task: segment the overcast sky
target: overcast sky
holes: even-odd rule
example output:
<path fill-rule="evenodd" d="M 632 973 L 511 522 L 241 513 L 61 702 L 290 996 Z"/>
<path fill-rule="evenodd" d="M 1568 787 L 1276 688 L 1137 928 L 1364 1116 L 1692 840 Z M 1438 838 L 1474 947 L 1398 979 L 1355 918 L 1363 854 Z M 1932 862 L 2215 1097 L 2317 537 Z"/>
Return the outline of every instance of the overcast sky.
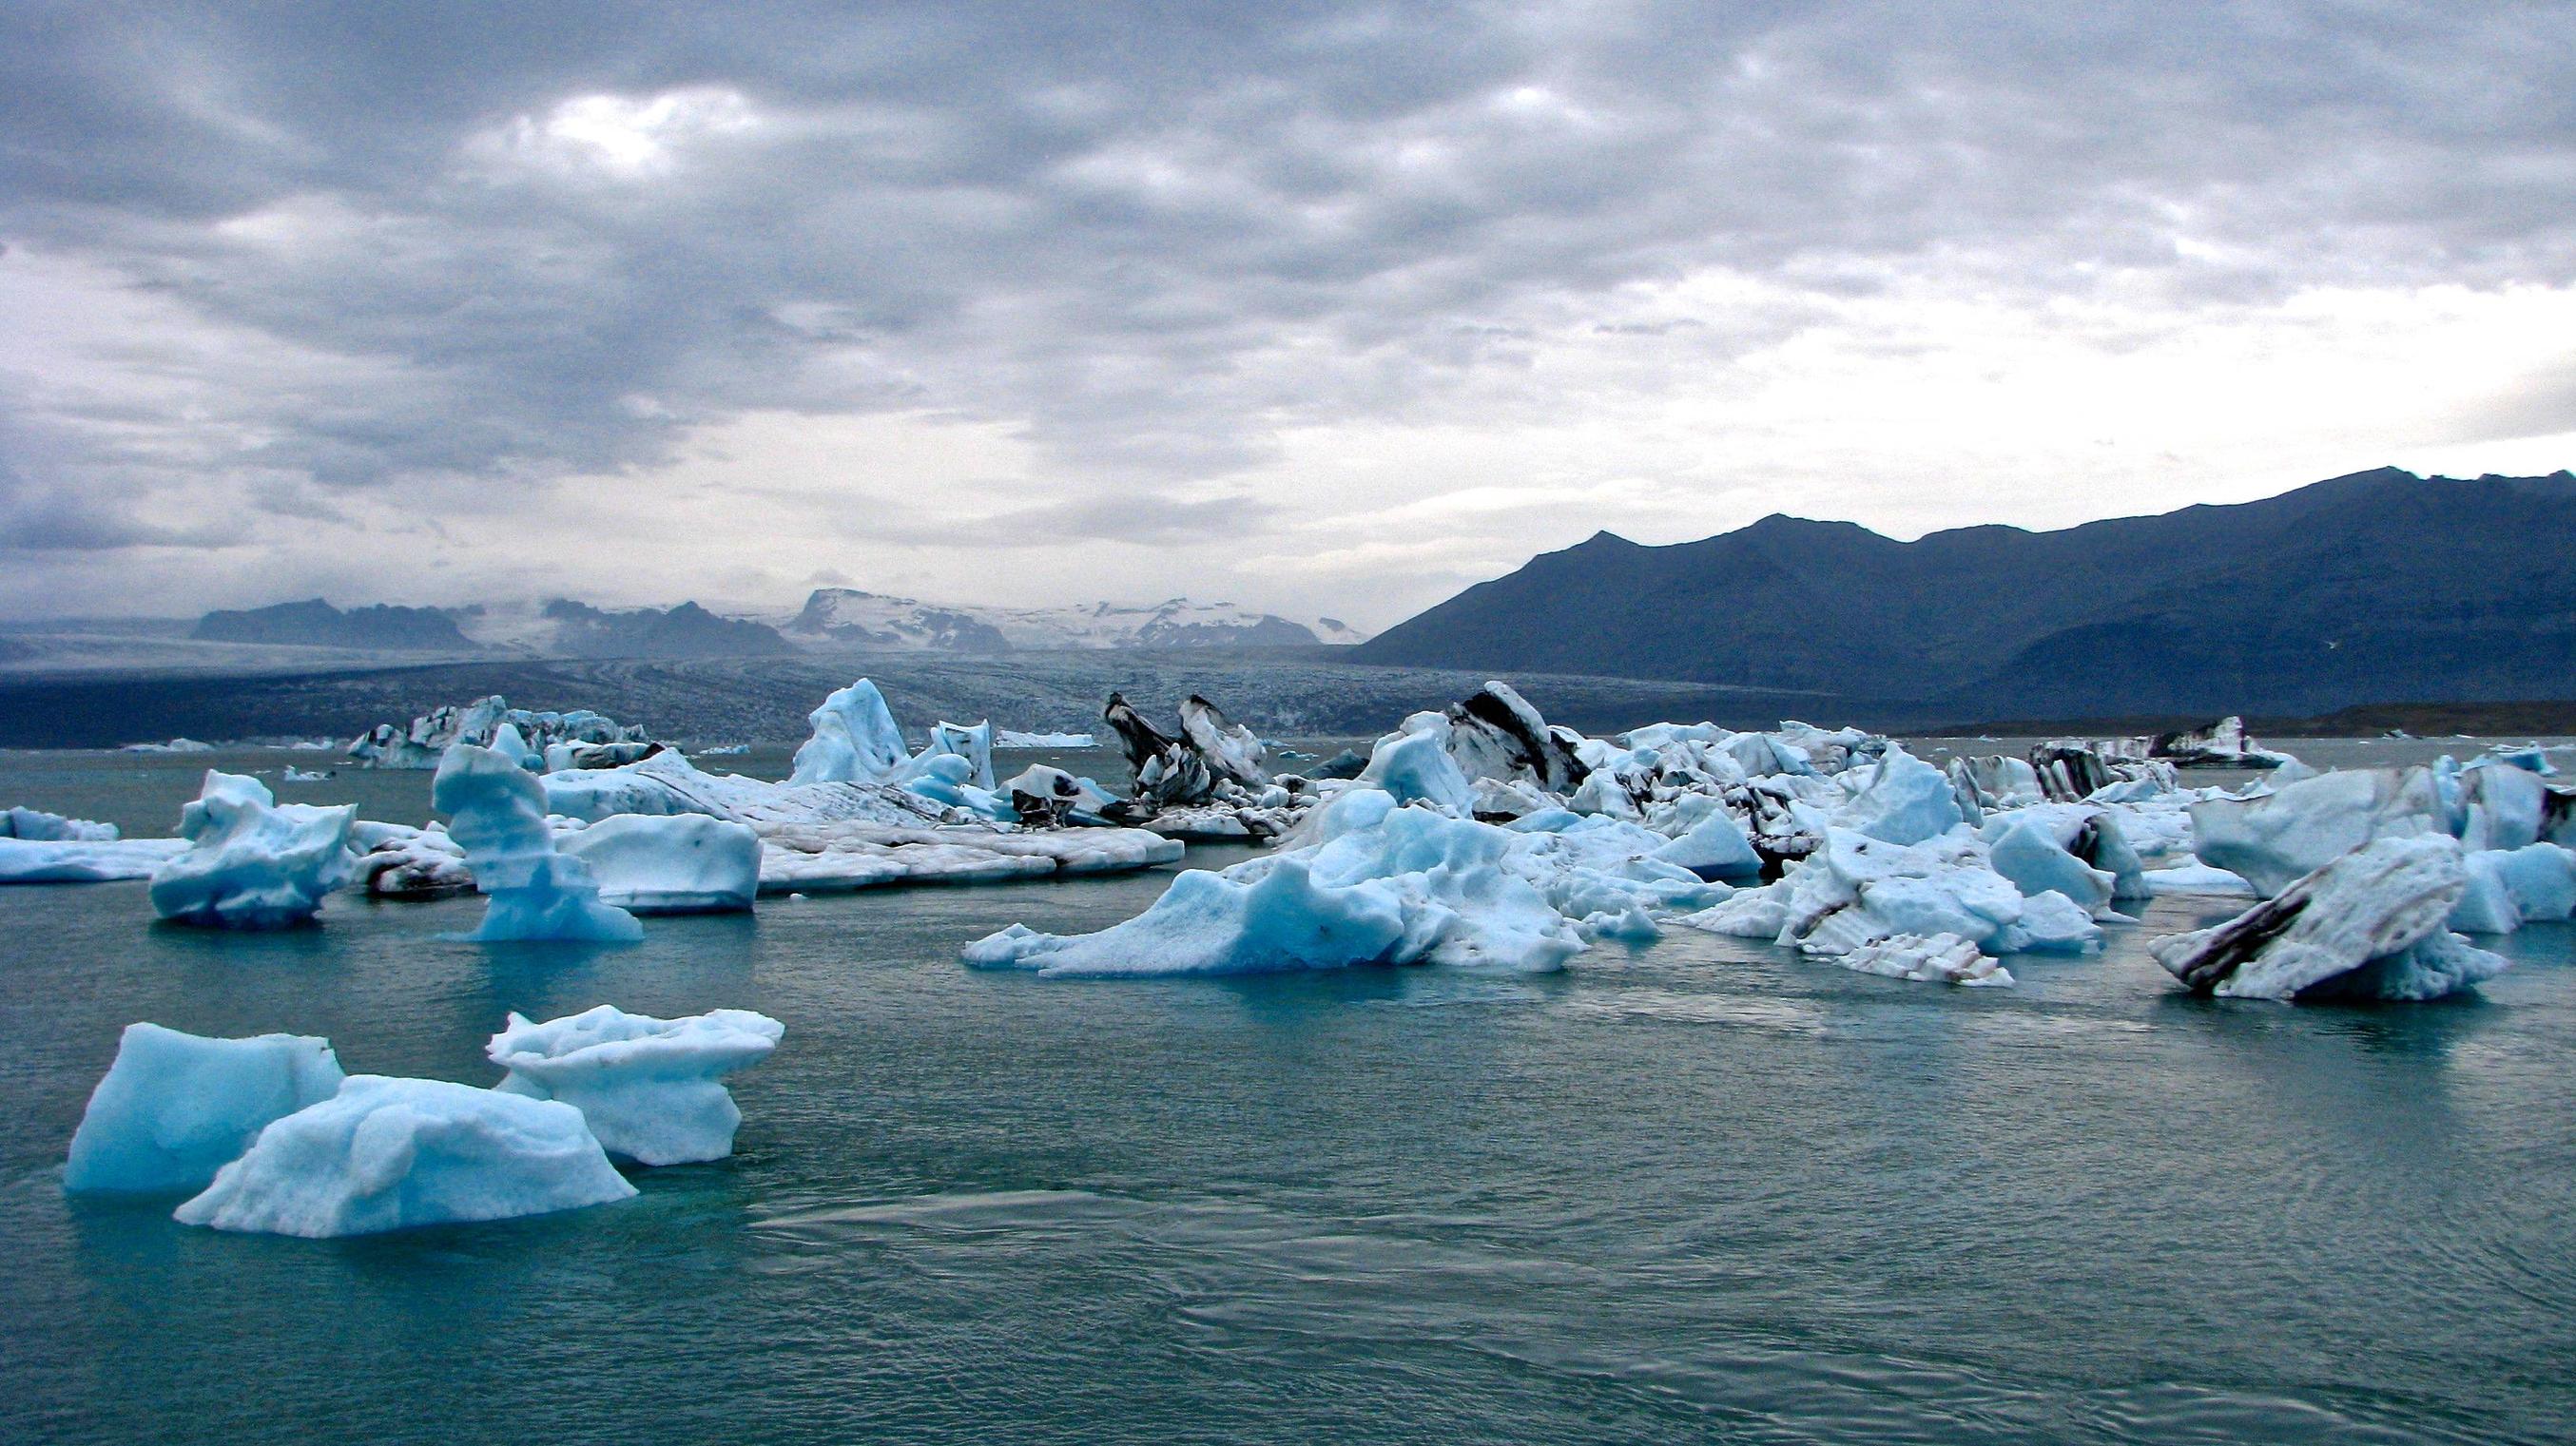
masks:
<path fill-rule="evenodd" d="M 824 582 L 964 603 L 1214 598 L 1377 626 L 1602 528 L 1650 543 L 1699 538 L 1775 512 L 1855 520 L 1897 536 L 1992 520 L 2038 527 L 2257 496 L 2381 463 L 2470 474 L 2576 465 L 2576 11 L 2562 4 L 1420 4 L 627 6 L 353 3 L 304 7 L 14 1 L 0 18 L 0 614 L 176 613 L 300 597 L 442 603 L 563 593 L 604 602 L 791 604 Z"/>

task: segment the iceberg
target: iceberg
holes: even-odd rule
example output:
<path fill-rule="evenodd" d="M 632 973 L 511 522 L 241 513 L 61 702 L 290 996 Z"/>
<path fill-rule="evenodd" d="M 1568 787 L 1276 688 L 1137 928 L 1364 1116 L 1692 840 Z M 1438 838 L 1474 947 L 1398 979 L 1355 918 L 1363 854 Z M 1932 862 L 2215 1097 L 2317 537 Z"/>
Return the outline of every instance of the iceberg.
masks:
<path fill-rule="evenodd" d="M 371 896 L 398 899 L 430 899 L 471 890 L 476 885 L 462 849 L 441 827 L 417 828 L 362 819 L 353 826 L 351 844 L 356 853 L 353 885 Z"/>
<path fill-rule="evenodd" d="M 207 770 L 199 798 L 183 807 L 179 831 L 189 847 L 162 864 L 152 877 L 149 897 L 160 916 L 187 924 L 241 928 L 275 928 L 306 922 L 316 914 L 324 897 L 350 877 L 348 845 L 355 814 L 352 806 L 277 805 L 271 792 L 254 778 Z"/>
<path fill-rule="evenodd" d="M 1406 719 L 1399 732 L 1381 738 L 1357 778 L 1358 785 L 1386 791 L 1399 805 L 1420 802 L 1456 816 L 1470 816 L 1477 800 L 1468 780 L 1449 747 L 1452 725 L 1442 714 L 1423 712 Z"/>
<path fill-rule="evenodd" d="M 486 1048 L 488 1057 L 507 1072 L 498 1092 L 563 1102 L 577 1108 L 600 1144 L 614 1154 L 654 1166 L 715 1160 L 730 1155 L 742 1115 L 720 1079 L 765 1060 L 783 1036 L 783 1024 L 753 1011 L 726 1009 L 666 1021 L 602 1005 L 581 1013 L 537 1024 L 513 1012 Z"/>
<path fill-rule="evenodd" d="M 1039 732 L 1007 730 L 998 730 L 994 737 L 994 746 L 1013 749 L 1087 749 L 1095 746 L 1095 735 L 1085 732 Z"/>
<path fill-rule="evenodd" d="M 1947 775 L 1900 748 L 1890 747 L 1868 774 L 1867 784 L 1835 818 L 1836 824 L 1888 843 L 1906 846 L 1938 837 L 1964 822 L 1956 794 Z"/>
<path fill-rule="evenodd" d="M 1186 845 L 1140 829 L 1079 827 L 1009 830 L 991 825 L 895 825 L 848 821 L 759 825 L 762 842 L 760 892 L 820 893 L 910 884 L 1000 882 L 1136 870 L 1179 861 Z"/>
<path fill-rule="evenodd" d="M 331 1098 L 279 1119 L 264 1128 L 248 1151 L 221 1168 L 208 1188 L 177 1207 L 179 1222 L 225 1230 L 327 1238 L 445 1223 L 495 1220 L 606 1203 L 631 1197 L 637 1192 L 613 1167 L 579 1111 L 571 1105 L 440 1081 L 361 1075 L 349 1077 Z"/>
<path fill-rule="evenodd" d="M 1974 942 L 1945 932 L 1930 937 L 1908 934 L 1872 941 L 1835 958 L 1833 962 L 1857 972 L 1917 982 L 1939 982 L 1970 986 L 2013 986 L 2014 977 L 1995 960 L 1982 954 Z"/>
<path fill-rule="evenodd" d="M 1579 737 L 1548 726 L 1541 714 L 1508 684 L 1492 681 L 1449 709 L 1447 747 L 1466 777 L 1507 782 L 1524 779 L 1550 794 L 1568 794 L 1580 787 L 1590 771 L 1572 747 Z"/>
<path fill-rule="evenodd" d="M 973 787 L 989 792 L 997 788 L 991 755 L 995 742 L 994 731 L 988 720 L 974 725 L 958 725 L 942 722 L 934 724 L 925 752 L 936 755 L 952 755 L 965 759 L 971 766 L 971 771 L 963 781 Z"/>
<path fill-rule="evenodd" d="M 2459 843 L 2446 835 L 2381 837 L 2335 859 L 2222 925 L 2154 940 L 2149 949 L 2159 963 L 2195 993 L 2301 1002 L 2323 999 L 2422 1000 L 2454 993 L 2503 971 L 2508 962 L 2447 931 L 2447 921 L 2467 890 L 2468 877 Z"/>
<path fill-rule="evenodd" d="M 2470 852 L 2462 860 L 2468 876 L 2468 888 L 2448 919 L 2448 928 L 2465 933 L 2511 933 L 2530 920 L 2564 921 L 2576 912 L 2576 853 L 2555 844 L 2535 843 L 2517 849 Z"/>
<path fill-rule="evenodd" d="M 140 1021 L 125 1028 L 114 1063 L 95 1089 L 69 1148 L 63 1183 L 66 1192 L 196 1192 L 208 1186 L 221 1167 L 242 1155 L 269 1123 L 333 1096 L 344 1079 L 327 1040 L 278 1033 L 237 1039 L 203 1037 Z"/>
<path fill-rule="evenodd" d="M 863 678 L 829 695 L 808 717 L 811 735 L 794 756 L 790 784 L 870 782 L 882 779 L 911 757 L 880 690 L 872 681 Z"/>
<path fill-rule="evenodd" d="M 2439 832 L 2446 814 L 2428 770 L 2416 768 L 2336 771 L 2288 784 L 2269 794 L 2247 798 L 2209 797 L 2190 805 L 2196 853 L 2203 863 L 2238 874 L 2267 898 L 2337 858 L 2382 837 L 2409 837 Z"/>
<path fill-rule="evenodd" d="M 1029 969 L 1049 977 L 1257 973 L 1384 964 L 1439 963 L 1537 971 L 1553 970 L 1585 946 L 1580 934 L 1506 858 L 1526 836 L 1398 802 L 1377 789 L 1353 788 L 1326 806 L 1314 820 L 1318 842 L 1295 851 L 1247 861 L 1220 872 L 1187 871 L 1145 913 L 1092 935 L 1050 936 L 1016 925 L 967 947 L 963 958 L 973 967 Z"/>
<path fill-rule="evenodd" d="M 2206 767 L 2273 769 L 2297 762 L 2289 755 L 2259 748 L 2247 737 L 2242 718 L 2232 715 L 2200 728 L 2164 733 L 2155 739 L 2149 751 L 2150 757 L 2169 760 L 2179 767 L 2201 768 Z"/>
<path fill-rule="evenodd" d="M 328 781 L 334 776 L 328 770 L 306 770 L 288 764 L 281 772 L 281 781 L 288 783 L 314 783 Z"/>
<path fill-rule="evenodd" d="M 642 939 L 643 929 L 629 912 L 600 902 L 598 887 L 582 859 L 557 852 L 545 815 L 545 790 L 537 778 L 500 753 L 468 744 L 455 744 L 440 765 L 432 786 L 433 806 L 450 815 L 448 834 L 464 851 L 477 886 L 488 898 L 484 921 L 470 937 L 482 941 L 549 940 L 623 943 Z"/>
<path fill-rule="evenodd" d="M 541 758 L 549 747 L 558 743 L 605 744 L 639 744 L 650 742 L 643 727 L 623 725 L 587 709 L 565 713 L 513 709 L 497 694 L 465 706 L 445 705 L 413 719 L 407 726 L 380 724 L 348 745 L 347 755 L 367 768 L 430 770 L 438 766 L 448 747 L 459 742 L 493 748 L 503 727 L 510 728 L 513 746 L 506 749 L 515 759 Z"/>
<path fill-rule="evenodd" d="M 0 885 L 115 881 L 151 878 L 163 865 L 191 847 L 185 839 L 137 839 L 84 842 L 63 842 L 0 838 Z"/>
<path fill-rule="evenodd" d="M 119 830 L 112 824 L 69 818 L 58 814 L 22 807 L 0 810 L 0 838 L 40 842 L 110 842 L 119 840 Z"/>
<path fill-rule="evenodd" d="M 620 815 L 556 836 L 555 849 L 587 865 L 603 903 L 638 914 L 742 911 L 751 909 L 759 887 L 762 850 L 760 837 L 749 826 L 702 815 L 649 816 Z"/>

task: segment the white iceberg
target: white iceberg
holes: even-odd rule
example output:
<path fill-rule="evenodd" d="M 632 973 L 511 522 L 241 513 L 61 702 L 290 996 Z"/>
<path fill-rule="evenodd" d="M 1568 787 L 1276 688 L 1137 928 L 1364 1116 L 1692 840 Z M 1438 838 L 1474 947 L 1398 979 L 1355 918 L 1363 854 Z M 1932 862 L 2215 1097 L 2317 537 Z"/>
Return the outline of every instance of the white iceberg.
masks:
<path fill-rule="evenodd" d="M 0 838 L 0 885 L 117 881 L 149 878 L 170 860 L 191 847 L 185 839 L 133 839 L 63 842 Z"/>
<path fill-rule="evenodd" d="M 2234 919 L 2209 929 L 2166 936 L 2149 945 L 2158 962 L 2196 993 L 2279 1000 L 2356 999 L 2421 1000 L 2456 992 L 2503 971 L 2508 962 L 2448 932 L 2447 922 L 2469 882 L 2459 843 L 2446 835 L 2381 837 L 2300 878 Z"/>
<path fill-rule="evenodd" d="M 975 788 L 990 792 L 997 788 L 991 755 L 995 743 L 994 730 L 987 720 L 973 725 L 957 725 L 942 721 L 933 725 L 925 753 L 959 756 L 969 763 L 971 770 L 963 782 Z"/>
<path fill-rule="evenodd" d="M 116 825 L 79 819 L 25 807 L 12 807 L 0 812 L 0 838 L 44 842 L 109 842 L 120 839 Z"/>
<path fill-rule="evenodd" d="M 448 833 L 464 851 L 477 886 L 487 897 L 486 917 L 470 938 L 485 941 L 537 940 L 635 942 L 644 932 L 631 913 L 600 902 L 598 887 L 582 859 L 557 852 L 545 815 L 545 791 L 539 780 L 502 755 L 470 744 L 456 744 L 441 763 L 433 783 L 433 806 L 450 815 Z"/>
<path fill-rule="evenodd" d="M 1834 963 L 1857 972 L 1917 982 L 1939 982 L 1970 986 L 2013 986 L 2014 976 L 1995 960 L 1982 954 L 1975 943 L 1951 933 L 1928 936 L 1905 934 L 1872 941 L 1835 958 Z"/>
<path fill-rule="evenodd" d="M 2446 812 L 2427 769 L 2335 771 L 2289 784 L 2265 796 L 2206 798 L 2190 806 L 2197 855 L 2203 863 L 2240 875 L 2266 898 L 2338 858 L 2381 837 L 2410 837 L 2439 832 Z"/>
<path fill-rule="evenodd" d="M 762 847 L 760 837 L 746 825 L 700 815 L 654 816 L 620 815 L 556 836 L 556 850 L 586 863 L 603 903 L 638 913 L 721 912 L 751 910 L 760 882 Z"/>
<path fill-rule="evenodd" d="M 1095 746 L 1095 735 L 1085 732 L 1044 732 L 1009 730 L 999 730 L 994 736 L 994 746 L 1015 749 L 1087 749 Z"/>
<path fill-rule="evenodd" d="M 2467 933 L 2511 933 L 2530 921 L 2564 921 L 2576 910 L 2576 852 L 2550 843 L 2534 843 L 2517 849 L 2471 852 L 2462 859 L 2469 880 L 2465 893 L 2449 917 L 2448 928 Z"/>
<path fill-rule="evenodd" d="M 1220 872 L 1187 871 L 1143 914 L 1093 934 L 1059 937 L 1014 926 L 968 947 L 963 958 L 975 967 L 1031 969 L 1048 976 L 1233 974 L 1428 962 L 1534 970 L 1553 970 L 1585 946 L 1581 935 L 1528 880 L 1504 865 L 1520 834 L 1406 805 L 1376 789 L 1354 789 L 1342 794 L 1313 819 L 1319 843 L 1291 852 L 1247 861 Z"/>
<path fill-rule="evenodd" d="M 1141 829 L 1092 827 L 1010 830 L 991 825 L 887 824 L 849 821 L 762 824 L 761 892 L 810 894 L 912 884 L 982 883 L 1131 871 L 1179 861 L 1186 845 Z"/>
<path fill-rule="evenodd" d="M 450 746 L 458 743 L 494 747 L 531 766 L 557 743 L 605 745 L 648 743 L 645 728 L 621 724 L 587 709 L 563 713 L 510 708 L 497 694 L 468 705 L 445 705 L 413 719 L 406 727 L 382 723 L 349 744 L 347 755 L 369 769 L 435 769 Z M 504 726 L 511 731 L 507 741 L 499 737 Z"/>
<path fill-rule="evenodd" d="M 242 1155 L 269 1123 L 334 1095 L 344 1075 L 326 1039 L 274 1033 L 248 1038 L 207 1038 L 140 1021 L 124 1029 L 115 1061 L 94 1090 L 69 1149 L 63 1183 L 67 1192 L 196 1192 L 211 1182 L 221 1167 Z"/>
<path fill-rule="evenodd" d="M 911 757 L 879 688 L 864 677 L 829 695 L 808 717 L 812 736 L 795 752 L 790 784 L 866 782 L 880 780 Z"/>
<path fill-rule="evenodd" d="M 179 1222 L 225 1230 L 327 1238 L 454 1222 L 484 1221 L 550 1212 L 630 1198 L 637 1192 L 613 1167 L 579 1110 L 570 1105 L 440 1081 L 360 1075 L 348 1078 L 333 1097 L 271 1123 L 246 1153 L 223 1167 L 206 1190 L 177 1207 Z"/>
<path fill-rule="evenodd" d="M 1891 747 L 1866 775 L 1866 784 L 1834 818 L 1834 823 L 1890 844 L 1911 845 L 1941 836 L 1964 821 L 1956 792 L 1946 774 L 1899 748 Z"/>
<path fill-rule="evenodd" d="M 497 1091 L 572 1104 L 605 1149 L 648 1166 L 715 1160 L 730 1155 L 742 1115 L 720 1078 L 765 1060 L 784 1034 L 783 1024 L 755 1012 L 727 1008 L 667 1021 L 603 1006 L 539 1024 L 514 1013 L 487 1046 L 488 1058 L 508 1072 Z"/>
<path fill-rule="evenodd" d="M 348 844 L 355 813 L 352 806 L 277 805 L 271 792 L 254 778 L 208 770 L 198 798 L 183 807 L 179 830 L 189 847 L 165 861 L 151 879 L 150 898 L 160 916 L 189 924 L 242 928 L 279 928 L 311 920 L 325 897 L 350 877 Z"/>

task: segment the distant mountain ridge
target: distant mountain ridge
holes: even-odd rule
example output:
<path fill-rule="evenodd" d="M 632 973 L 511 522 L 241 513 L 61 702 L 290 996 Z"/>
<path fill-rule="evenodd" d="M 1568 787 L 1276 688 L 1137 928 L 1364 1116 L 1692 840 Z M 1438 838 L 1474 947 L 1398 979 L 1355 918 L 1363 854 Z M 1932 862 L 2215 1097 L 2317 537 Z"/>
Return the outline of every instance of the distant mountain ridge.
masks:
<path fill-rule="evenodd" d="M 1196 603 L 1181 597 L 1144 607 L 1123 607 L 1104 602 L 1082 607 L 1014 608 L 945 605 L 845 588 L 820 588 L 811 593 L 803 609 L 780 629 L 789 639 L 809 643 L 935 652 L 990 653 L 1027 649 L 1160 648 L 1308 646 L 1362 641 L 1365 635 L 1333 618 L 1322 618 L 1306 624 L 1226 603 Z"/>
<path fill-rule="evenodd" d="M 478 646 L 458 630 L 453 617 L 441 609 L 377 604 L 342 610 L 319 598 L 252 609 L 211 611 L 199 619 L 189 636 L 202 641 L 321 646 L 371 650 L 472 652 Z"/>
<path fill-rule="evenodd" d="M 2392 468 L 2342 476 L 2262 501 L 2103 521 L 2049 533 L 1983 525 L 1897 542 L 1854 524 L 1775 516 L 1700 542 L 1648 548 L 1605 532 L 1457 595 L 1354 650 L 1363 661 L 1419 666 L 1590 673 L 1826 691 L 1851 700 L 1919 703 L 1947 718 L 1978 719 L 2167 711 L 2309 713 L 2373 702 L 2576 697 L 2576 475 L 2428 479 Z"/>

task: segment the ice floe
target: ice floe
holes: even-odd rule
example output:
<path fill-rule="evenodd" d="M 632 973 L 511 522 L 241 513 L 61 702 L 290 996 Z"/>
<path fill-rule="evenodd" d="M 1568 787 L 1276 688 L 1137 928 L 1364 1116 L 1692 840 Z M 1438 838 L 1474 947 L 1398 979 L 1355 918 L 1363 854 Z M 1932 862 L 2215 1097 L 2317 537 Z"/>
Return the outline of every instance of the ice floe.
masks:
<path fill-rule="evenodd" d="M 580 1110 L 568 1104 L 440 1081 L 361 1075 L 349 1077 L 332 1097 L 270 1123 L 246 1152 L 221 1168 L 204 1192 L 179 1205 L 174 1217 L 184 1224 L 325 1239 L 443 1223 L 497 1220 L 606 1203 L 631 1197 L 637 1191 L 615 1170 Z"/>
<path fill-rule="evenodd" d="M 546 792 L 537 779 L 501 753 L 464 743 L 451 745 L 433 780 L 433 806 L 449 815 L 448 834 L 463 850 L 476 885 L 488 900 L 484 921 L 470 937 L 483 941 L 541 940 L 631 942 L 642 938 L 642 927 L 629 912 L 600 901 L 598 884 L 581 858 L 557 851 L 546 817 Z"/>
<path fill-rule="evenodd" d="M 112 842 L 120 838 L 116 825 L 81 819 L 24 807 L 12 807 L 0 812 L 0 839 L 13 839 L 34 842 Z"/>
<path fill-rule="evenodd" d="M 2385 836 L 2337 857 L 2223 925 L 2154 940 L 2149 949 L 2163 966 L 2196 993 L 2278 1000 L 2425 1000 L 2457 992 L 2504 971 L 2508 962 L 2448 931 L 2448 921 L 2469 887 L 2460 843 L 2448 835 Z"/>
<path fill-rule="evenodd" d="M 335 1095 L 344 1075 L 326 1039 L 280 1034 L 241 1038 L 207 1038 L 140 1021 L 125 1028 L 113 1065 L 96 1086 L 70 1145 L 62 1184 L 70 1192 L 196 1192 L 211 1183 L 221 1167 L 242 1155 L 268 1124 Z"/>
<path fill-rule="evenodd" d="M 649 816 L 620 814 L 556 836 L 556 850 L 586 863 L 603 903 L 640 914 L 741 911 L 751 909 L 761 881 L 762 840 L 749 826 L 702 815 Z"/>
<path fill-rule="evenodd" d="M 762 1061 L 776 1047 L 785 1029 L 778 1021 L 754 1012 L 729 1008 L 666 1021 L 601 1005 L 582 1013 L 539 1023 L 514 1013 L 487 1046 L 487 1057 L 507 1072 L 497 1091 L 564 1102 L 577 1108 L 602 1146 L 613 1153 L 650 1166 L 715 1160 L 730 1154 L 742 1114 L 720 1079 Z"/>
<path fill-rule="evenodd" d="M 150 878 L 167 862 L 190 848 L 188 840 L 151 838 L 98 841 L 42 841 L 0 837 L 0 885 L 104 882 Z"/>
<path fill-rule="evenodd" d="M 526 763 L 542 763 L 548 749 L 557 744 L 618 745 L 651 743 L 644 727 L 625 725 L 586 709 L 563 713 L 510 708 L 503 698 L 495 694 L 468 705 L 445 705 L 413 719 L 408 725 L 380 724 L 348 745 L 348 756 L 367 768 L 436 769 L 449 746 L 460 743 L 496 749 Z"/>
<path fill-rule="evenodd" d="M 314 916 L 326 896 L 350 877 L 348 844 L 355 814 L 352 806 L 277 805 L 270 791 L 254 778 L 207 770 L 199 797 L 182 808 L 179 830 L 188 847 L 165 861 L 151 877 L 150 900 L 160 916 L 183 923 L 235 928 L 276 928 L 305 922 Z"/>

